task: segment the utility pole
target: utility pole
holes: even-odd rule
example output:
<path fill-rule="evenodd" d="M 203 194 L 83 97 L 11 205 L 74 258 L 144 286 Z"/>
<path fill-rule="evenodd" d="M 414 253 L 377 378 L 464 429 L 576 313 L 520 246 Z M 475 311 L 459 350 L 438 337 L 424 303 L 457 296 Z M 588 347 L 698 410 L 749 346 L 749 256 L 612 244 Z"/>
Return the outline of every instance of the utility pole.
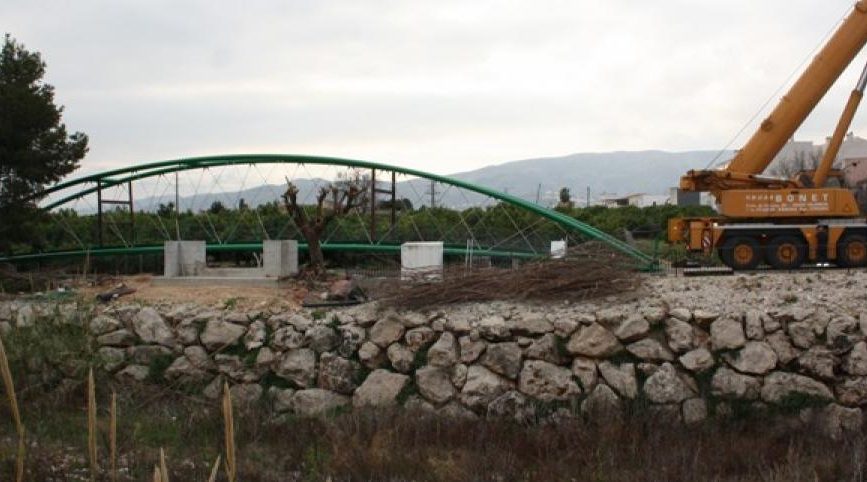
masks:
<path fill-rule="evenodd" d="M 586 203 L 586 207 L 590 207 L 590 186 L 587 186 Z"/>
<path fill-rule="evenodd" d="M 432 208 L 436 207 L 436 197 L 437 193 L 436 188 L 436 181 L 432 180 L 431 179 L 429 191 L 427 192 L 430 196 L 430 207 Z"/>
<path fill-rule="evenodd" d="M 540 197 L 542 185 L 543 184 L 539 183 L 537 188 L 536 199 L 535 204 L 539 205 L 540 201 Z"/>

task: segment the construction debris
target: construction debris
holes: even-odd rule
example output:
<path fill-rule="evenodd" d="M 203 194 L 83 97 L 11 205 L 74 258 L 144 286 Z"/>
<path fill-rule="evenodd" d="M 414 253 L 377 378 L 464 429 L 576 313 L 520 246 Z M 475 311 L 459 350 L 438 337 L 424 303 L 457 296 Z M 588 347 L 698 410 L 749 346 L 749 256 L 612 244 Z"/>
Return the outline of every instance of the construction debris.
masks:
<path fill-rule="evenodd" d="M 123 296 L 134 293 L 137 291 L 136 289 L 129 287 L 122 283 L 113 289 L 109 291 L 97 294 L 97 299 L 102 302 L 106 303 Z"/>

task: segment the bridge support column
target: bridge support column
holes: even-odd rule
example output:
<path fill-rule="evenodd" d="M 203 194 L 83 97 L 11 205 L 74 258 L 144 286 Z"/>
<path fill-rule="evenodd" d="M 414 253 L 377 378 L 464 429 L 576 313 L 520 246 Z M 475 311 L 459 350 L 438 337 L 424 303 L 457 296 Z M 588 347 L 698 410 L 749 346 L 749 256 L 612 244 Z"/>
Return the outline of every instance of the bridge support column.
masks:
<path fill-rule="evenodd" d="M 164 247 L 164 277 L 193 276 L 200 275 L 206 267 L 206 245 L 205 241 L 166 241 Z"/>
<path fill-rule="evenodd" d="M 263 268 L 267 277 L 279 278 L 293 275 L 298 273 L 298 243 L 294 240 L 263 240 Z"/>
<path fill-rule="evenodd" d="M 443 275 L 443 262 L 444 242 L 409 242 L 401 245 L 401 280 L 419 280 L 442 279 Z"/>

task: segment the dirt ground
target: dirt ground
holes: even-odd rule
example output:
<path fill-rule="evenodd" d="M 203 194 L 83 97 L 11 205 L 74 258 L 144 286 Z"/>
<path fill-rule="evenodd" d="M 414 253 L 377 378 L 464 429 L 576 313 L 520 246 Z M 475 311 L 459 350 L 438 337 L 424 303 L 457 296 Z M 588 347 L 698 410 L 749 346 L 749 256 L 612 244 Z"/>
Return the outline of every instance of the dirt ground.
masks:
<path fill-rule="evenodd" d="M 122 283 L 129 287 L 136 289 L 136 292 L 122 297 L 123 301 L 152 303 L 165 302 L 195 302 L 202 305 L 224 305 L 231 301 L 234 306 L 240 309 L 279 305 L 289 309 L 299 307 L 309 289 L 302 283 L 292 282 L 286 287 L 274 288 L 258 287 L 202 286 L 179 287 L 175 286 L 153 286 L 151 274 L 131 276 L 118 277 L 102 280 L 99 284 L 78 287 L 75 289 L 86 297 L 94 297 L 98 294 L 108 291 Z"/>

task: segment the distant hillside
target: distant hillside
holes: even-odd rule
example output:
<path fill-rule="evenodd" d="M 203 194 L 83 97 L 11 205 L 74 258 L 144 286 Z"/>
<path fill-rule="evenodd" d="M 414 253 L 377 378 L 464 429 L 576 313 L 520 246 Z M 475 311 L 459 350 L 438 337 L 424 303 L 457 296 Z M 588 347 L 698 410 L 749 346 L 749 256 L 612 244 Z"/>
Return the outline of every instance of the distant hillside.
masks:
<path fill-rule="evenodd" d="M 632 152 L 582 153 L 559 157 L 544 158 L 515 161 L 451 175 L 457 178 L 511 193 L 530 200 L 535 200 L 540 184 L 543 204 L 555 202 L 560 188 L 569 187 L 574 200 L 584 200 L 588 186 L 594 199 L 605 193 L 626 194 L 630 193 L 667 194 L 669 189 L 677 185 L 681 176 L 688 170 L 704 168 L 718 155 L 719 151 L 666 152 L 662 151 L 636 151 Z M 734 152 L 727 152 L 719 159 L 727 160 Z"/>
<path fill-rule="evenodd" d="M 582 203 L 585 199 L 588 185 L 594 200 L 606 194 L 626 194 L 630 193 L 667 194 L 669 189 L 677 185 L 681 175 L 690 169 L 704 168 L 718 155 L 718 151 L 669 152 L 661 151 L 635 151 L 631 152 L 583 153 L 564 156 L 514 161 L 450 175 L 452 177 L 515 195 L 531 201 L 538 199 L 540 204 L 549 206 L 557 203 L 559 190 L 563 187 L 570 188 L 574 202 Z M 286 189 L 281 185 L 260 185 L 243 191 L 180 197 L 181 209 L 203 210 L 218 200 L 228 207 L 237 207 L 238 199 L 244 199 L 252 208 L 267 201 L 275 201 Z M 436 204 L 445 206 L 461 208 L 484 203 L 489 198 L 458 189 L 436 185 Z M 430 181 L 415 179 L 398 182 L 397 197 L 410 199 L 416 207 L 430 203 Z M 316 187 L 321 180 L 295 179 L 300 199 L 312 202 Z M 152 212 L 162 203 L 174 202 L 173 194 L 167 193 L 161 196 L 137 200 L 137 208 Z M 733 153 L 727 152 L 720 159 L 728 159 Z"/>

